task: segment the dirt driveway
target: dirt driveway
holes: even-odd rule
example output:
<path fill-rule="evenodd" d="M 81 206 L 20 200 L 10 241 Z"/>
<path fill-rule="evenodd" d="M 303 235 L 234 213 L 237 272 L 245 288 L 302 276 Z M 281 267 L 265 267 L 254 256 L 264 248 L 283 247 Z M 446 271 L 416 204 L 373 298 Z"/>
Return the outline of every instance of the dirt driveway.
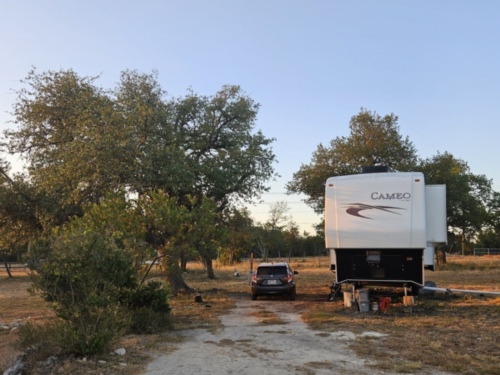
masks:
<path fill-rule="evenodd" d="M 213 332 L 201 329 L 181 331 L 182 339 L 170 353 L 160 355 L 148 365 L 146 375 L 154 375 L 237 374 L 241 375 L 252 374 L 271 375 L 300 374 L 312 375 L 333 374 L 391 374 L 372 367 L 365 367 L 366 360 L 358 357 L 348 347 L 350 340 L 369 339 L 376 345 L 377 340 L 384 338 L 377 332 L 365 332 L 357 335 L 350 332 L 340 332 L 328 333 L 311 330 L 300 320 L 301 302 L 293 302 L 282 299 L 268 299 L 255 301 L 239 296 L 235 308 L 228 314 L 221 317 L 223 328 Z M 267 314 L 275 315 L 275 324 L 263 324 L 258 317 Z M 440 372 L 421 370 L 420 374 L 445 374 Z"/>

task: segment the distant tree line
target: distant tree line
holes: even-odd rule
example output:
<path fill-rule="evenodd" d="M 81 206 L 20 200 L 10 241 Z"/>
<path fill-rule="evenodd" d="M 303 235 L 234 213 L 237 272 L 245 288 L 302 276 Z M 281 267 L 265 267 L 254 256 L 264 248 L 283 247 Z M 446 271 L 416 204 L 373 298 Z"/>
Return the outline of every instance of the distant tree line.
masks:
<path fill-rule="evenodd" d="M 263 259 L 289 259 L 293 257 L 300 257 L 325 255 L 324 237 L 318 234 L 312 235 L 306 232 L 300 233 L 299 227 L 287 213 L 289 209 L 285 201 L 281 201 L 270 206 L 269 217 L 265 223 L 254 222 L 246 208 L 237 209 L 233 208 L 226 213 L 226 223 L 228 230 L 228 237 L 226 243 L 219 249 L 218 260 L 224 264 L 233 264 L 244 258 L 248 258 L 252 252 L 255 257 Z"/>

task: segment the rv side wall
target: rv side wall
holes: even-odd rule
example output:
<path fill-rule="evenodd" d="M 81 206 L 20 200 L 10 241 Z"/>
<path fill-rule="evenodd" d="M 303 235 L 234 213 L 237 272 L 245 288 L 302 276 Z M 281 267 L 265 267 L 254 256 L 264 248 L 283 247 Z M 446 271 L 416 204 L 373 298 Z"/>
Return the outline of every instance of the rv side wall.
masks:
<path fill-rule="evenodd" d="M 426 185 L 425 190 L 426 218 L 426 225 L 427 229 L 426 233 L 427 241 L 427 246 L 433 246 L 433 247 L 447 243 L 447 227 L 446 204 L 446 185 Z"/>
<path fill-rule="evenodd" d="M 326 189 L 325 226 L 326 247 L 332 249 L 424 249 L 426 245 L 425 200 L 424 179 L 423 174 L 415 172 L 405 173 L 377 173 L 332 177 L 327 180 Z"/>

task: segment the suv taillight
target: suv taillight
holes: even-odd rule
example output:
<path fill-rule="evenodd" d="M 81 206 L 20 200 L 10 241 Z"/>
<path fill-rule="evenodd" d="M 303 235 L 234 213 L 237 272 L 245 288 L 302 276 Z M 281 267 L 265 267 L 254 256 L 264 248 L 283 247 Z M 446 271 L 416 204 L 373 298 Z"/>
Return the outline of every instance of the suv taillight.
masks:
<path fill-rule="evenodd" d="M 286 277 L 281 278 L 282 282 L 287 284 L 291 282 L 292 282 L 293 278 L 293 275 L 289 273 L 288 273 Z"/>
<path fill-rule="evenodd" d="M 253 273 L 252 276 L 251 281 L 252 279 L 252 283 L 257 283 L 257 280 L 256 273 Z"/>

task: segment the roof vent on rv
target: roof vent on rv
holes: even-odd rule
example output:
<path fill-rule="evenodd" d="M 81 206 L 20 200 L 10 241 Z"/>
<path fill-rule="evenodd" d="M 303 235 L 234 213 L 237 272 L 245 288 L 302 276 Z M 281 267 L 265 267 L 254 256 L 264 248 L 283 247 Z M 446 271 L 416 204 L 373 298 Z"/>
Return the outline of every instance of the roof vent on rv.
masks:
<path fill-rule="evenodd" d="M 390 172 L 390 167 L 388 166 L 364 166 L 366 167 L 362 167 L 361 173 L 383 173 Z"/>

